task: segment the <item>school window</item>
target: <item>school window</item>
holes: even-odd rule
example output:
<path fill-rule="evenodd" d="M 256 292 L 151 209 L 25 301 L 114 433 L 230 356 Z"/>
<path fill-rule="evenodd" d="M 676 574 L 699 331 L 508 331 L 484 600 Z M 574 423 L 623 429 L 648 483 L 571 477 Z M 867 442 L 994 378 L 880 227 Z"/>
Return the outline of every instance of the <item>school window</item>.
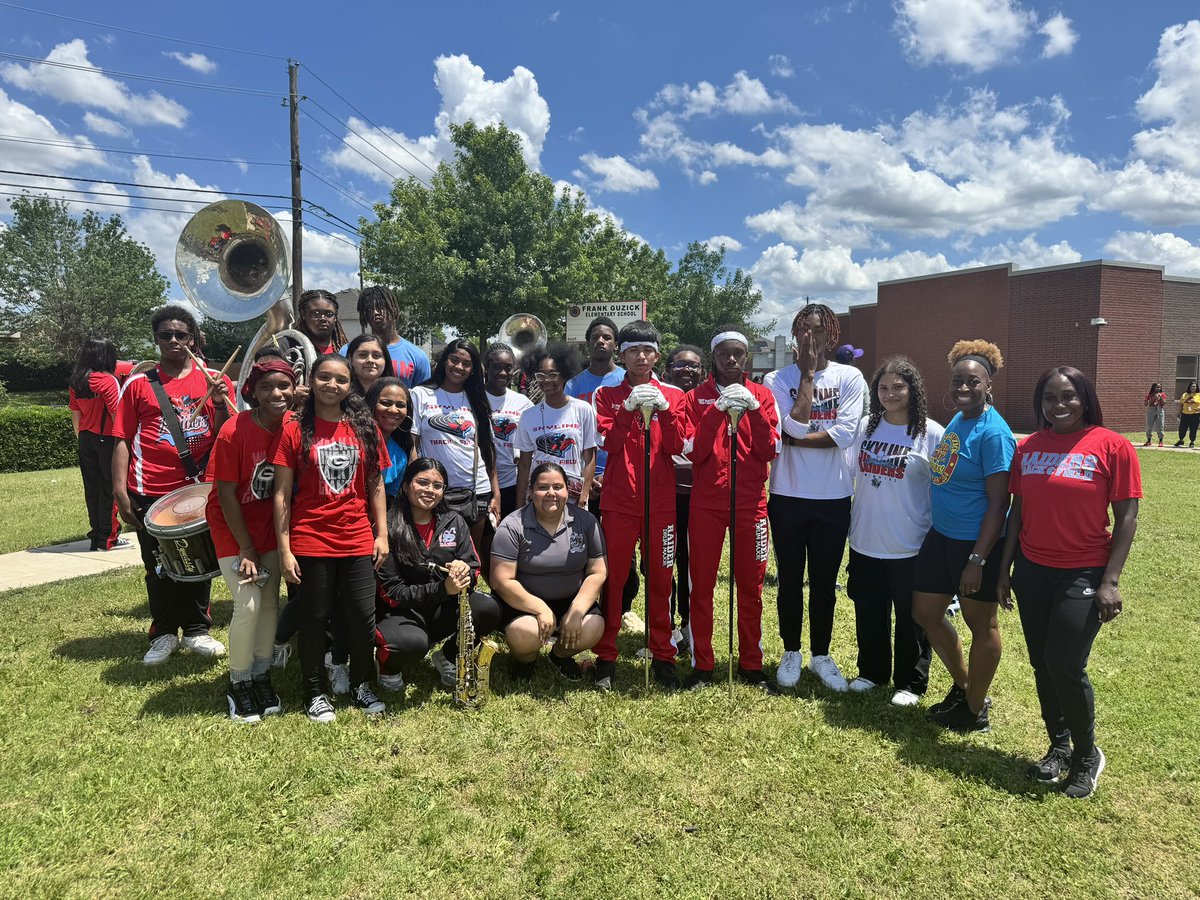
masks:
<path fill-rule="evenodd" d="M 1196 380 L 1200 381 L 1198 377 L 1198 363 L 1200 357 L 1193 355 L 1177 355 L 1175 399 L 1180 397 L 1187 389 L 1189 382 Z"/>

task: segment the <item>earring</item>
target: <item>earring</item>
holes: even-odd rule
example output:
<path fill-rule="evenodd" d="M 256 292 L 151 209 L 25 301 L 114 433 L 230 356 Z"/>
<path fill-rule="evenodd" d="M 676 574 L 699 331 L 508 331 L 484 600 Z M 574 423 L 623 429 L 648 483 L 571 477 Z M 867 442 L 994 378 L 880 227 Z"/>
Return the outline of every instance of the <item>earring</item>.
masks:
<path fill-rule="evenodd" d="M 951 399 L 950 400 L 951 392 L 947 390 L 943 396 L 943 407 L 945 411 L 951 411 L 954 409 L 954 405 Z"/>

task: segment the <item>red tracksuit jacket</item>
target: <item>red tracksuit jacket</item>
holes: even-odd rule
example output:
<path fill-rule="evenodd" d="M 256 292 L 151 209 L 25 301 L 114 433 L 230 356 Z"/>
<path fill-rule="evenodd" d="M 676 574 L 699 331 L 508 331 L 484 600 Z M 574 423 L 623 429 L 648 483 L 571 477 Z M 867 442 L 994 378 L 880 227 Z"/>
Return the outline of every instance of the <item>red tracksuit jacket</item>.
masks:
<path fill-rule="evenodd" d="M 617 385 L 600 387 L 594 392 L 593 401 L 601 445 L 608 455 L 601 495 L 601 510 L 641 516 L 643 512 L 642 485 L 644 466 L 644 435 L 641 410 L 627 411 L 623 405 L 633 388 L 627 379 Z M 675 477 L 673 455 L 682 453 L 686 427 L 683 413 L 684 395 L 677 387 L 659 382 L 653 375 L 650 381 L 662 391 L 670 405 L 668 410 L 654 413 L 650 426 L 651 472 L 651 513 L 675 514 Z"/>
<path fill-rule="evenodd" d="M 693 449 L 689 456 L 693 465 L 692 504 L 706 509 L 729 510 L 729 415 L 714 407 L 721 391 L 711 374 L 707 380 L 685 395 L 684 406 L 687 433 L 693 438 Z M 768 465 L 776 458 L 779 435 L 776 403 L 770 389 L 744 378 L 743 383 L 760 403 L 760 409 L 745 411 L 738 424 L 738 488 L 737 505 L 739 509 L 758 509 L 764 502 Z"/>

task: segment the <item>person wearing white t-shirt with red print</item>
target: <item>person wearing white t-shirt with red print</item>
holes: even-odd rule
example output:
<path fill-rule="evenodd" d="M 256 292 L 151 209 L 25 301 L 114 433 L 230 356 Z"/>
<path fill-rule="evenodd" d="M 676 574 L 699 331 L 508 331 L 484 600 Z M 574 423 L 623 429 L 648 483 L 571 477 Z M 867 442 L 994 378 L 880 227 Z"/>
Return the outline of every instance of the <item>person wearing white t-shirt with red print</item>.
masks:
<path fill-rule="evenodd" d="M 516 458 L 517 452 L 514 443 L 519 422 L 524 412 L 534 405 L 529 398 L 509 387 L 516 364 L 513 349 L 506 344 L 498 343 L 490 346 L 484 355 L 485 387 L 491 410 L 492 432 L 496 455 L 496 475 L 500 493 L 500 518 L 502 519 L 524 503 L 523 497 L 518 501 L 517 487 L 518 475 Z"/>
<path fill-rule="evenodd" d="M 849 687 L 830 653 L 836 598 L 836 581 L 850 524 L 852 481 L 845 451 L 852 443 L 862 415 L 865 380 L 856 368 L 827 360 L 827 354 L 839 343 L 840 327 L 837 317 L 825 304 L 809 303 L 798 312 L 791 327 L 797 347 L 797 363 L 766 375 L 764 385 L 772 391 L 778 408 L 782 449 L 771 469 L 768 512 L 778 572 L 777 608 L 784 651 L 775 678 L 781 688 L 792 688 L 798 683 L 803 663 L 801 649 L 804 608 L 803 586 L 807 562 L 809 586 L 810 669 L 830 690 L 845 691 Z"/>

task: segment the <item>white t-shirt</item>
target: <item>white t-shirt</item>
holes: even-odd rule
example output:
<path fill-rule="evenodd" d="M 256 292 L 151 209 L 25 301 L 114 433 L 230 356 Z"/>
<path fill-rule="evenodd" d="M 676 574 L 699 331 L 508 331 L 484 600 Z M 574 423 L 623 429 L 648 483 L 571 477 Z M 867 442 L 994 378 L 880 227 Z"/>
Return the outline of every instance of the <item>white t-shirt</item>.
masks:
<path fill-rule="evenodd" d="M 521 416 L 515 439 L 515 446 L 518 451 L 531 453 L 530 474 L 539 463 L 552 462 L 559 464 L 567 474 L 570 499 L 575 502 L 582 491 L 583 451 L 597 447 L 596 419 L 594 410 L 591 405 L 573 397 L 568 397 L 567 405 L 557 409 L 544 402 L 538 403 Z"/>
<path fill-rule="evenodd" d="M 774 394 L 781 428 L 781 452 L 770 468 L 770 494 L 808 499 L 839 499 L 851 496 L 853 487 L 845 452 L 853 441 L 862 417 L 865 380 L 857 368 L 828 360 L 825 368 L 815 373 L 810 423 L 798 423 L 789 416 L 800 382 L 800 369 L 794 364 L 766 375 L 763 384 Z M 827 432 L 837 446 L 829 448 L 802 448 L 787 444 L 782 435 L 798 438 L 817 431 Z"/>
<path fill-rule="evenodd" d="M 926 420 L 926 432 L 915 439 L 908 435 L 906 426 L 892 425 L 882 420 L 868 439 L 866 435 L 868 420 L 864 417 L 847 455 L 855 485 L 849 540 L 851 548 L 862 554 L 881 559 L 897 559 L 913 557 L 917 554 L 932 523 L 930 455 L 943 438 L 944 428 L 933 420 Z"/>
<path fill-rule="evenodd" d="M 469 488 L 475 462 L 476 440 L 476 422 L 466 392 L 449 392 L 441 388 L 418 386 L 412 389 L 413 421 L 412 431 L 419 455 L 438 460 L 447 470 L 450 488 Z M 478 459 L 475 486 L 476 493 L 488 493 L 491 488 L 485 461 L 481 453 Z"/>
<path fill-rule="evenodd" d="M 529 398 L 513 390 L 507 390 L 503 396 L 497 396 L 488 392 L 487 396 L 492 412 L 491 416 L 493 437 L 496 453 L 497 478 L 500 489 L 515 486 L 517 479 L 516 453 L 514 443 L 515 435 L 522 413 L 533 405 Z"/>

